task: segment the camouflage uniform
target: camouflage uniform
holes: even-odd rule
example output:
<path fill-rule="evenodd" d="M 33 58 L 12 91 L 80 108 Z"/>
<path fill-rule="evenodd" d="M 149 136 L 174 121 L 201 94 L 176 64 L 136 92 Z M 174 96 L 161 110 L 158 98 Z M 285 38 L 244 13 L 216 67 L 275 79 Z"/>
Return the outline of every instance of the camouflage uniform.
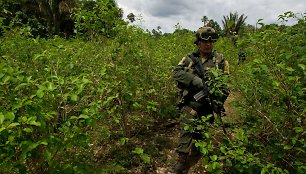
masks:
<path fill-rule="evenodd" d="M 203 79 L 199 73 L 199 71 L 202 71 L 205 76 L 208 70 L 214 68 L 219 69 L 225 73 L 225 74 L 229 74 L 229 65 L 227 61 L 223 58 L 223 55 L 218 53 L 214 51 L 209 54 L 207 58 L 201 58 L 199 50 L 195 52 L 188 55 L 182 59 L 173 71 L 173 77 L 177 83 L 179 88 L 178 91 L 178 108 L 181 113 L 181 134 L 178 145 L 176 149 L 177 153 L 179 154 L 179 158 L 176 165 L 174 169 L 176 173 L 187 173 L 192 164 L 193 166 L 192 162 L 196 162 L 200 156 L 200 154 L 194 146 L 192 140 L 201 140 L 202 138 L 201 132 L 192 132 L 183 129 L 185 124 L 193 125 L 194 123 L 191 119 L 199 119 L 203 116 L 213 115 L 213 109 L 211 106 L 209 101 L 204 101 L 198 102 L 192 97 L 200 90 L 194 84 L 194 79 Z M 198 34 L 205 31 L 211 27 L 201 27 L 197 32 L 195 44 L 196 44 L 202 39 L 198 37 Z M 197 70 L 196 63 L 201 63 L 202 70 Z M 214 122 L 214 117 L 212 116 L 209 120 L 210 124 Z M 191 161 L 191 158 L 195 158 L 195 161 Z"/>

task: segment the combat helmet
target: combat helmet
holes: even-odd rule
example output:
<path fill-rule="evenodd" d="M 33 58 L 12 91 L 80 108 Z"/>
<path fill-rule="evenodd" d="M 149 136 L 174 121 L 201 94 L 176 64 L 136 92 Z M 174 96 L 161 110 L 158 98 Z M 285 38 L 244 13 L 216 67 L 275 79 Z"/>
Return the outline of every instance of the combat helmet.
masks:
<path fill-rule="evenodd" d="M 216 32 L 212 27 L 208 27 L 205 26 L 201 27 L 197 30 L 195 35 L 196 37 L 194 43 L 195 44 L 196 44 L 201 40 L 207 40 L 211 39 L 214 42 L 216 42 L 219 37 L 219 36 Z"/>

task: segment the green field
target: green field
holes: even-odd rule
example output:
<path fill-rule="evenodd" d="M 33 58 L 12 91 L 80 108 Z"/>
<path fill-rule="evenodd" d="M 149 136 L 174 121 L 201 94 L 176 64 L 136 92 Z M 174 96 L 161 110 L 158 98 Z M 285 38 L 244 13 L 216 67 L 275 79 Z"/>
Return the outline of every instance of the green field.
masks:
<path fill-rule="evenodd" d="M 177 112 L 175 106 L 176 85 L 171 75 L 173 69 L 184 55 L 195 50 L 193 43 L 195 33 L 186 29 L 176 29 L 174 33 L 157 35 L 120 20 L 111 23 L 105 30 L 97 31 L 97 27 L 105 23 L 92 23 L 88 21 L 77 23 L 75 34 L 67 38 L 56 35 L 41 36 L 33 34 L 34 28 L 24 24 L 6 25 L 5 18 L 1 15 L 0 61 L 0 173 L 154 173 L 160 168 L 166 168 L 173 164 L 171 152 L 175 146 Z M 224 54 L 230 65 L 230 75 L 231 103 L 227 108 L 230 113 L 224 120 L 228 126 L 227 130 L 235 136 L 231 140 L 221 133 L 219 124 L 212 125 L 206 133 L 207 140 L 197 143 L 205 158 L 198 164 L 211 173 L 306 173 L 306 111 L 306 85 L 306 56 L 305 14 L 294 26 L 263 25 L 255 30 L 245 30 L 234 46 L 232 37 L 225 34 L 215 43 L 215 49 Z M 242 49 L 246 54 L 246 61 L 238 63 L 238 53 Z M 76 21 L 79 14 L 85 15 L 85 11 L 80 10 L 75 16 Z"/>

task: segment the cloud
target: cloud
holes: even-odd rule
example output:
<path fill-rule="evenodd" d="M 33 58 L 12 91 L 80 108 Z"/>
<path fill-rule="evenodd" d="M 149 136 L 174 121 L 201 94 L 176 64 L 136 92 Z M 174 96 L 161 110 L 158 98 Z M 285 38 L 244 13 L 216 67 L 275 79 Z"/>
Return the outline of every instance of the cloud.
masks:
<path fill-rule="evenodd" d="M 181 15 L 191 10 L 192 9 L 187 1 L 168 0 L 167 1 L 161 0 L 157 0 L 153 1 L 148 1 L 151 2 L 146 5 L 149 5 L 144 8 L 146 8 L 148 13 L 152 15 L 154 17 L 158 17 L 165 18 L 177 15 Z"/>
<path fill-rule="evenodd" d="M 238 12 L 239 15 L 244 14 L 247 18 L 246 22 L 254 26 L 259 19 L 264 19 L 263 23 L 279 23 L 277 20 L 279 15 L 291 10 L 296 13 L 304 13 L 306 9 L 306 1 L 298 0 L 258 0 L 254 1 L 238 0 L 165 0 L 123 0 L 117 0 L 118 6 L 124 9 L 125 15 L 132 12 L 136 15 L 142 15 L 143 21 L 136 23 L 146 29 L 152 30 L 153 28 L 157 29 L 157 26 L 161 26 L 163 32 L 173 32 L 175 28 L 173 27 L 178 23 L 184 28 L 195 30 L 202 25 L 201 18 L 205 16 L 218 22 L 221 27 L 222 23 L 223 15 L 227 15 L 231 12 Z"/>

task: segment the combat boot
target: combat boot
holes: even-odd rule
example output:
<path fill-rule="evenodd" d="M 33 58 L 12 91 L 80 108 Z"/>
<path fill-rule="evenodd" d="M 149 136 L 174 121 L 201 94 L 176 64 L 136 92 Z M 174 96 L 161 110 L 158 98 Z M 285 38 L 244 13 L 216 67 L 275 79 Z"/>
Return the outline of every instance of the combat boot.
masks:
<path fill-rule="evenodd" d="M 178 153 L 178 159 L 176 163 L 172 169 L 172 172 L 176 174 L 186 174 L 188 173 L 187 164 L 187 160 L 188 154 L 186 153 Z"/>

